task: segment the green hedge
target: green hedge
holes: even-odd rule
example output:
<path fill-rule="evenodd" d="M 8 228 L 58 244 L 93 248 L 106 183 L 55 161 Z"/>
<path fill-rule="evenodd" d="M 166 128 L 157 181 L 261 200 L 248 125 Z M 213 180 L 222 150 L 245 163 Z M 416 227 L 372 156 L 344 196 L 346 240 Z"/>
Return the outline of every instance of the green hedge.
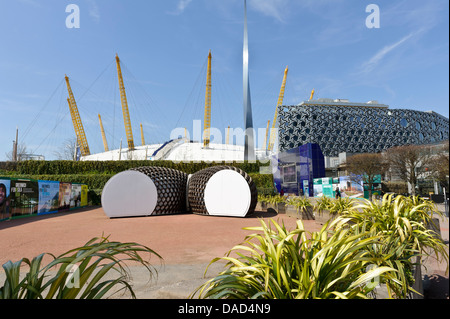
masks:
<path fill-rule="evenodd" d="M 101 190 L 109 179 L 116 174 L 44 174 L 40 175 L 36 174 L 22 174 L 18 175 L 14 175 L 9 177 L 19 178 L 39 180 L 44 180 L 65 182 L 80 183 L 88 185 L 89 189 Z M 250 175 L 254 181 L 258 189 L 268 189 L 273 188 L 273 179 L 272 175 L 263 175 L 255 173 L 250 173 Z"/>
<path fill-rule="evenodd" d="M 89 191 L 89 203 L 95 205 L 100 204 L 100 195 L 103 188 L 107 181 L 113 176 L 118 173 L 135 167 L 148 166 L 159 166 L 177 169 L 188 174 L 192 174 L 202 169 L 213 166 L 220 165 L 231 165 L 240 168 L 249 174 L 254 181 L 259 191 L 270 192 L 273 188 L 273 179 L 272 175 L 263 175 L 259 174 L 259 167 L 268 164 L 254 163 L 179 163 L 174 163 L 170 161 L 90 161 L 83 162 L 65 161 L 25 161 L 16 163 L 10 162 L 0 162 L 0 176 L 29 179 L 79 183 L 88 185 Z"/>
<path fill-rule="evenodd" d="M 186 173 L 191 174 L 208 167 L 219 165 L 229 165 L 237 167 L 248 173 L 259 173 L 260 166 L 265 166 L 269 165 L 258 162 L 254 163 L 243 162 L 223 163 L 225 162 L 215 163 L 208 163 L 204 162 L 196 163 L 175 163 L 171 161 L 149 161 L 144 160 L 140 161 L 81 161 L 77 162 L 73 161 L 24 161 L 16 163 L 10 162 L 0 162 L 0 175 L 30 175 L 79 174 L 115 174 L 131 168 L 145 166 L 158 166 L 176 169 Z"/>

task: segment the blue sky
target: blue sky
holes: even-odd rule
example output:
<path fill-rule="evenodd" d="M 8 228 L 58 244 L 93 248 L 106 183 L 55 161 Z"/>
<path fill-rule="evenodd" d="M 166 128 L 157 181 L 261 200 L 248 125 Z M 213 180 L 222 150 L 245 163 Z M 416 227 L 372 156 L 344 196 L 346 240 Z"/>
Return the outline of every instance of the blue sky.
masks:
<path fill-rule="evenodd" d="M 120 139 L 126 140 L 114 58 L 117 52 L 122 62 L 135 143 L 141 145 L 139 123 L 143 125 L 146 144 L 168 141 L 173 128 L 185 127 L 193 134 L 193 120 L 203 120 L 207 52 L 212 51 L 212 126 L 224 131 L 228 125 L 234 128 L 243 127 L 242 68 L 243 0 L 0 0 L 0 109 L 1 113 L 0 160 L 6 160 L 6 153 L 11 151 L 16 129 L 19 128 L 19 143 L 25 145 L 28 152 L 45 155 L 46 159 L 55 159 L 55 154 L 74 134 L 66 99 L 65 74 L 69 76 L 92 153 L 104 151 L 98 121 L 100 113 L 106 131 L 109 147 L 119 147 Z M 315 98 L 343 98 L 358 102 L 376 100 L 393 108 L 432 110 L 448 118 L 449 96 L 449 2 L 445 0 L 248 0 L 249 55 L 251 92 L 254 126 L 263 129 L 273 118 L 285 67 L 289 67 L 284 104 L 297 104 L 309 98 L 311 90 L 315 88 Z M 371 3 L 380 7 L 380 28 L 366 28 L 366 8 Z M 74 3 L 80 8 L 80 28 L 66 28 L 66 7 Z"/>

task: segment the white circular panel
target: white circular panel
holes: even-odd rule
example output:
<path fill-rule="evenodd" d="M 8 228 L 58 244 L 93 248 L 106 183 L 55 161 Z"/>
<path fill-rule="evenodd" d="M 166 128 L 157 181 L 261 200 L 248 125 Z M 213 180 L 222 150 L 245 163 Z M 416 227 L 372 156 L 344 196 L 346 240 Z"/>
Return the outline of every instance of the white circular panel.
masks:
<path fill-rule="evenodd" d="M 245 217 L 249 209 L 251 201 L 251 194 L 249 186 L 244 177 L 234 170 L 221 170 L 213 175 L 207 182 L 204 192 L 204 202 L 209 215 L 241 217 Z"/>
<path fill-rule="evenodd" d="M 147 216 L 152 214 L 156 206 L 158 196 L 156 187 L 152 180 L 146 175 L 140 172 L 131 170 L 129 171 L 124 171 L 113 176 L 104 186 L 101 198 L 102 206 L 107 216 L 111 218 L 116 217 Z"/>

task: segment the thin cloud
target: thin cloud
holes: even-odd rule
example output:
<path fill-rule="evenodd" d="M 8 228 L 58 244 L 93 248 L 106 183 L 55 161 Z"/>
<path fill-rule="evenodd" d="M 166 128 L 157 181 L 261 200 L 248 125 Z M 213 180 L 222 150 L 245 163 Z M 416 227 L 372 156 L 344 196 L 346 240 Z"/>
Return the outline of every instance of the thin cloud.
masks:
<path fill-rule="evenodd" d="M 100 20 L 100 16 L 99 9 L 97 3 L 93 0 L 88 0 L 89 10 L 89 14 L 93 19 L 94 21 L 98 23 Z"/>
<path fill-rule="evenodd" d="M 253 9 L 262 13 L 267 16 L 272 17 L 281 22 L 285 22 L 285 18 L 287 13 L 287 8 L 290 0 L 254 0 L 249 2 L 249 6 Z"/>
<path fill-rule="evenodd" d="M 361 70 L 362 73 L 368 73 L 374 70 L 377 66 L 385 57 L 387 55 L 394 50 L 413 37 L 416 33 L 410 33 L 410 34 L 404 37 L 395 43 L 390 45 L 386 46 L 378 52 L 368 61 L 363 64 Z"/>
<path fill-rule="evenodd" d="M 176 10 L 171 12 L 168 12 L 168 14 L 177 15 L 179 15 L 183 13 L 192 1 L 193 0 L 179 0 Z"/>

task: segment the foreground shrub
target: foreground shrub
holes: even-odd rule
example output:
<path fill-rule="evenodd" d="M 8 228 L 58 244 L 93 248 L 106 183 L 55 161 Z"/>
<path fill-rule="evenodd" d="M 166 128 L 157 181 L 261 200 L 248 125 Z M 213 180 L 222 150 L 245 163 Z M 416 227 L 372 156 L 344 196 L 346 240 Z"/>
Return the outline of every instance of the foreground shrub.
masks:
<path fill-rule="evenodd" d="M 368 265 L 375 265 L 375 260 L 368 255 L 367 246 L 377 244 L 378 237 L 368 237 L 363 234 L 353 233 L 353 229 L 342 229 L 338 232 L 328 229 L 326 224 L 319 232 L 309 233 L 305 230 L 301 221 L 297 221 L 297 228 L 291 231 L 273 221 L 267 225 L 261 219 L 261 227 L 250 227 L 244 229 L 261 232 L 247 236 L 245 242 L 232 248 L 225 257 L 213 259 L 210 264 L 222 260 L 227 261 L 226 269 L 197 289 L 190 297 L 194 297 L 197 293 L 199 298 L 235 298 L 244 299 L 257 298 L 280 299 L 331 299 L 364 298 L 373 290 L 374 285 L 370 283 L 372 279 L 383 274 L 387 276 L 396 270 L 389 267 L 375 267 L 368 270 Z"/>
<path fill-rule="evenodd" d="M 341 229 L 351 229 L 356 232 L 363 233 L 367 236 L 378 237 L 379 244 L 367 247 L 370 255 L 376 259 L 379 266 L 387 266 L 397 270 L 391 279 L 385 282 L 391 297 L 398 298 L 407 298 L 411 292 L 417 292 L 412 289 L 413 282 L 412 271 L 416 257 L 430 256 L 436 258 L 440 262 L 447 262 L 447 274 L 448 272 L 448 254 L 446 244 L 438 234 L 426 226 L 433 223 L 433 214 L 440 214 L 444 218 L 432 202 L 423 200 L 418 197 L 393 196 L 386 193 L 380 202 L 366 200 L 350 209 L 345 210 L 329 225 L 337 231 Z"/>
<path fill-rule="evenodd" d="M 0 287 L 0 299 L 97 299 L 102 298 L 108 293 L 129 292 L 134 299 L 135 295 L 129 281 L 129 276 L 125 262 L 135 262 L 143 266 L 148 270 L 151 278 L 156 273 L 155 268 L 140 255 L 147 254 L 154 255 L 161 259 L 159 255 L 148 247 L 135 243 L 110 242 L 106 237 L 92 239 L 83 246 L 69 251 L 57 257 L 50 254 L 41 254 L 31 260 L 24 258 L 14 263 L 10 261 L 3 265 L 6 277 L 4 285 Z M 45 255 L 50 255 L 54 259 L 44 267 L 42 262 Z M 21 269 L 24 263 L 28 267 L 28 271 L 21 277 Z M 107 274 L 116 273 L 117 277 L 113 279 L 107 279 Z M 52 272 L 56 268 L 56 273 Z"/>

